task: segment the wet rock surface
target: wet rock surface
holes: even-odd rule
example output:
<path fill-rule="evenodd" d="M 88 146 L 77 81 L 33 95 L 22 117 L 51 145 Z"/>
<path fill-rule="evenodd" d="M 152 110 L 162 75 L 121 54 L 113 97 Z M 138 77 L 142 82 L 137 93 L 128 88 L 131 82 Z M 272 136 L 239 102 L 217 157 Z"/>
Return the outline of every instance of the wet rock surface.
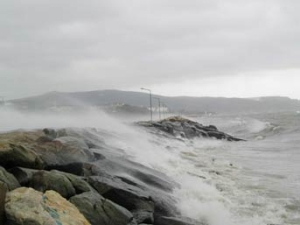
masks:
<path fill-rule="evenodd" d="M 49 129 L 40 130 L 24 132 L 18 131 L 0 135 L 0 191 L 7 189 L 6 203 L 4 205 L 4 191 L 0 193 L 0 220 L 1 218 L 1 202 L 6 213 L 2 217 L 4 225 L 56 224 L 89 224 L 126 225 L 149 224 L 155 225 L 174 224 L 199 224 L 183 219 L 175 206 L 177 202 L 172 195 L 173 189 L 181 186 L 162 173 L 130 160 L 124 157 L 124 151 L 112 147 L 106 144 L 104 139 L 100 138 L 102 133 L 92 129 L 63 129 L 59 130 Z M 81 222 L 76 223 L 63 212 L 68 212 L 71 203 L 73 215 Z M 45 206 L 45 198 L 51 199 L 51 206 Z M 36 210 L 25 213 L 26 207 L 34 208 Z M 56 208 L 60 203 L 64 209 Z M 213 126 L 208 129 L 216 130 Z"/>
<path fill-rule="evenodd" d="M 232 136 L 223 132 L 218 130 L 216 126 L 213 125 L 205 126 L 194 121 L 181 117 L 176 116 L 172 117 L 162 120 L 158 121 L 154 121 L 138 122 L 137 124 L 141 126 L 157 130 L 162 131 L 167 134 L 177 137 L 190 139 L 195 138 L 211 138 L 224 140 L 231 141 L 245 141 L 245 140 L 238 138 Z"/>
<path fill-rule="evenodd" d="M 20 187 L 20 185 L 16 178 L 10 173 L 6 171 L 3 167 L 0 166 L 0 182 L 1 182 L 7 185 L 8 190 L 13 190 L 19 187 Z"/>
<path fill-rule="evenodd" d="M 6 195 L 6 194 L 8 191 L 8 189 L 6 183 L 4 183 L 0 181 L 0 224 L 3 224 L 4 222 L 5 217 L 4 216 L 5 213 L 4 210 Z"/>
<path fill-rule="evenodd" d="M 159 225 L 207 225 L 204 223 L 193 221 L 187 218 L 183 218 L 169 217 L 161 217 L 157 220 L 156 224 Z"/>
<path fill-rule="evenodd" d="M 64 225 L 91 225 L 86 219 L 79 211 L 75 206 L 65 199 L 59 194 L 53 191 L 48 191 L 44 193 L 35 190 L 30 188 L 21 187 L 7 194 L 6 199 L 5 209 L 6 217 L 6 225 L 58 225 L 56 224 Z"/>
<path fill-rule="evenodd" d="M 80 211 L 90 222 L 92 225 L 96 225 L 100 224 L 105 225 L 125 225 L 129 223 L 133 220 L 133 215 L 126 209 L 118 205 L 107 199 L 106 199 L 96 192 L 92 191 L 86 192 L 75 196 L 70 199 L 70 202 L 74 204 Z"/>

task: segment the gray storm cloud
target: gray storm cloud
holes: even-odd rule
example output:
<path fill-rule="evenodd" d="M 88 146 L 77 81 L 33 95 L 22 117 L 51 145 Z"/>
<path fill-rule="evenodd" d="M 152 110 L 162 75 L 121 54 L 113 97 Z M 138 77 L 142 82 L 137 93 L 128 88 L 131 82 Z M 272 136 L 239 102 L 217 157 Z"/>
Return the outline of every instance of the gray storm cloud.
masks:
<path fill-rule="evenodd" d="M 51 0 L 31 0 L 25 1 L 5 0 L 0 3 L 0 75 L 1 81 L 0 86 L 3 94 L 13 97 L 55 90 L 67 91 L 112 88 L 131 88 L 146 84 L 152 85 L 218 76 L 229 76 L 239 73 L 263 70 L 290 69 L 299 68 L 300 48 L 300 31 L 298 27 L 300 16 L 297 10 L 300 6 L 300 1 L 279 0 L 253 1 L 239 0 L 183 1 L 179 0 L 165 1 L 142 0 L 125 1 L 119 0 L 107 1 Z"/>

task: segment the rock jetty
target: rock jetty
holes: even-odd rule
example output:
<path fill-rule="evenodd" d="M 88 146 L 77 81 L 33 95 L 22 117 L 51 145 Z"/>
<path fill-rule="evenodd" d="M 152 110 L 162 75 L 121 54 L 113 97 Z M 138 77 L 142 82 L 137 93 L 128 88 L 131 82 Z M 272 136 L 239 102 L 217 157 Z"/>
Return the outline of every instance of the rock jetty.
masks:
<path fill-rule="evenodd" d="M 159 121 L 152 121 L 138 122 L 137 124 L 141 126 L 161 131 L 172 136 L 177 137 L 190 139 L 202 137 L 200 138 L 212 138 L 221 140 L 234 141 L 245 141 L 245 140 L 238 138 L 232 136 L 223 132 L 218 130 L 216 126 L 213 125 L 205 126 L 194 121 L 178 116 L 170 117 Z"/>
<path fill-rule="evenodd" d="M 182 217 L 175 206 L 177 202 L 170 193 L 179 185 L 165 175 L 135 162 L 130 161 L 120 154 L 113 154 L 116 149 L 105 144 L 105 139 L 99 139 L 99 133 L 92 129 L 46 129 L 31 131 L 18 131 L 0 134 L 0 224 L 8 225 L 124 225 L 203 225 L 203 223 Z M 187 120 L 179 121 L 170 119 L 156 123 L 148 123 L 149 126 L 157 127 L 162 130 L 169 129 L 174 130 L 165 132 L 174 133 L 179 131 L 174 125 L 182 127 L 185 136 L 190 137 L 198 135 L 200 131 L 211 136 L 215 133 L 215 137 L 221 135 L 221 133 L 212 127 L 206 128 L 196 124 L 192 124 Z M 223 134 L 225 138 L 234 140 L 233 137 Z"/>

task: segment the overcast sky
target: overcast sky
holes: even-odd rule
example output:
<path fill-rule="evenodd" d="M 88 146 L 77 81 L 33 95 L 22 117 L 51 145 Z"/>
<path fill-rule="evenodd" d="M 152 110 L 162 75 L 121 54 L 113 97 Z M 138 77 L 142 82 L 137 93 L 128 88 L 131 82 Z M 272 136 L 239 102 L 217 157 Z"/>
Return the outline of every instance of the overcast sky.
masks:
<path fill-rule="evenodd" d="M 71 0 L 0 0 L 0 96 L 6 96 L 7 99 L 44 93 L 50 91 L 82 91 L 102 89 L 116 89 L 140 91 L 140 87 L 151 88 L 154 93 L 167 95 L 186 95 L 201 96 L 250 97 L 266 95 L 282 95 L 300 99 L 300 0 L 125 0 L 97 0 L 93 1 Z"/>

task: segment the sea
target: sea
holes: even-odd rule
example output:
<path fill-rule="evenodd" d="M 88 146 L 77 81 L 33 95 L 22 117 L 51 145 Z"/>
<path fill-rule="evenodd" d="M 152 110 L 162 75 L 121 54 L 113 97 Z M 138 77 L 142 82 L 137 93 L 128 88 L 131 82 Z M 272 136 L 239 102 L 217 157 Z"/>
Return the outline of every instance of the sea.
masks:
<path fill-rule="evenodd" d="M 180 185 L 174 189 L 172 195 L 176 200 L 176 204 L 182 215 L 212 225 L 300 225 L 300 116 L 299 112 L 233 114 L 208 114 L 188 117 L 204 125 L 214 124 L 220 130 L 237 137 L 245 139 L 247 141 L 235 142 L 203 138 L 189 140 L 178 137 L 170 138 L 160 133 L 147 130 L 132 124 L 132 121 L 120 120 L 111 117 L 103 113 L 93 112 L 78 115 L 50 114 L 31 114 L 25 115 L 21 113 L 2 110 L 0 114 L 0 132 L 19 129 L 25 130 L 48 127 L 92 127 L 97 129 L 100 139 L 105 133 L 105 142 L 116 149 L 120 149 L 124 157 L 164 173 Z"/>
<path fill-rule="evenodd" d="M 177 206 L 183 215 L 212 225 L 300 225 L 300 112 L 289 112 L 287 113 L 259 113 L 232 115 L 210 114 L 190 118 L 204 125 L 216 125 L 218 129 L 232 135 L 247 140 L 240 142 L 230 142 L 223 140 L 216 140 L 201 138 L 192 140 L 176 139 L 167 139 L 156 134 L 135 134 L 136 142 L 129 145 L 125 143 L 132 139 L 127 137 L 119 147 L 123 148 L 132 159 L 165 173 L 181 185 L 173 194 L 177 201 Z"/>

